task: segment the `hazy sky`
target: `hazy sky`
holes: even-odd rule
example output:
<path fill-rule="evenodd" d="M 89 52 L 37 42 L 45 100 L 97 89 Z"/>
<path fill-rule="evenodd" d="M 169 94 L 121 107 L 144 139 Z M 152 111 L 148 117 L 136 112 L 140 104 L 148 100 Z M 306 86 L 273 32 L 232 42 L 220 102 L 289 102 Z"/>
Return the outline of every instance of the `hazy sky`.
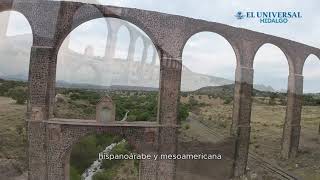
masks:
<path fill-rule="evenodd" d="M 274 0 L 264 1 L 242 0 L 229 1 L 207 0 L 188 0 L 100 0 L 99 3 L 107 5 L 112 5 L 137 8 L 175 14 L 227 24 L 232 26 L 246 28 L 252 30 L 274 35 L 301 42 L 316 47 L 320 47 L 320 12 L 318 8 L 320 7 L 320 1 L 314 0 L 310 0 L 302 2 L 297 0 Z M 233 79 L 234 77 L 235 59 L 233 51 L 230 45 L 221 37 L 215 34 L 205 32 L 193 36 L 188 42 L 184 50 L 183 57 L 183 63 L 193 71 Z M 258 52 L 255 59 L 255 83 L 270 85 L 277 89 L 286 89 L 287 85 L 288 67 L 285 56 L 277 47 L 270 45 L 264 45 Z M 83 53 L 85 47 L 90 43 L 94 48 L 95 55 L 103 55 L 107 31 L 103 20 L 95 20 L 82 26 L 71 35 L 72 39 L 70 46 L 73 49 Z M 285 24 L 260 24 L 257 19 L 249 19 L 237 20 L 234 15 L 239 11 L 300 11 L 303 18 L 299 19 L 293 19 Z M 305 92 L 314 91 L 320 91 L 320 75 L 320 62 L 314 55 L 308 59 L 305 71 Z M 8 31 L 8 35 L 12 35 L 24 33 L 30 31 L 30 29 L 25 21 L 20 17 L 16 15 L 12 15 Z M 129 37 L 127 32 L 123 29 L 120 40 L 124 44 L 128 42 Z M 119 48 L 118 55 L 125 56 L 123 49 Z M 94 32 L 92 36 L 80 34 L 89 32 Z"/>

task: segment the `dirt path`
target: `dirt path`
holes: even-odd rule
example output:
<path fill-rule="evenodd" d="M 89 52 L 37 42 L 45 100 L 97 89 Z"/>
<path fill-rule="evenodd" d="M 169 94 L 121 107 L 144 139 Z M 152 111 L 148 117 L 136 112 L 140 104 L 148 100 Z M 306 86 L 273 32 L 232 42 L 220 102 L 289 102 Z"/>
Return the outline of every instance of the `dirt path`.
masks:
<path fill-rule="evenodd" d="M 183 130 L 180 136 L 181 141 L 188 141 L 193 142 L 188 146 L 193 146 L 193 153 L 195 150 L 202 153 L 219 152 L 225 155 L 225 161 L 215 162 L 211 162 L 205 161 L 201 162 L 193 161 L 189 163 L 195 166 L 189 165 L 191 167 L 186 168 L 187 164 L 185 161 L 182 167 L 188 169 L 189 171 L 185 170 L 181 173 L 184 178 L 188 175 L 194 178 L 203 179 L 229 179 L 232 171 L 232 158 L 234 146 L 234 142 L 231 137 L 227 135 L 223 135 L 223 133 L 217 129 L 213 129 L 207 126 L 205 123 L 201 122 L 201 118 L 191 113 L 187 120 L 187 124 L 191 128 Z M 271 163 L 254 153 L 251 153 L 249 157 L 248 168 L 248 179 L 261 179 L 266 180 L 289 179 L 293 179 L 297 178 L 290 173 Z M 184 144 L 181 142 L 179 143 L 180 147 L 186 148 L 187 147 L 180 144 Z M 205 172 L 202 170 L 204 169 L 208 170 Z M 223 169 L 219 169 L 219 167 L 223 167 Z M 229 139 L 229 142 L 226 140 Z"/>
<path fill-rule="evenodd" d="M 225 180 L 229 179 L 232 171 L 232 160 L 234 141 L 230 137 L 226 136 L 225 137 L 216 135 L 211 132 L 203 125 L 197 120 L 197 116 L 190 114 L 184 127 L 188 126 L 190 128 L 183 128 L 179 135 L 178 154 L 221 154 L 223 159 L 219 160 L 181 160 L 177 161 L 177 180 L 192 180 L 196 179 L 203 180 Z"/>

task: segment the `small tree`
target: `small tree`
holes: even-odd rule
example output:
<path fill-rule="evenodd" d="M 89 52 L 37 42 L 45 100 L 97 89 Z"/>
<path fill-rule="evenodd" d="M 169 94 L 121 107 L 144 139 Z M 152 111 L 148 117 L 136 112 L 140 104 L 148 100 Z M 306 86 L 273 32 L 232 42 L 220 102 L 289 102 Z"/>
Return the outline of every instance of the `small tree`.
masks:
<path fill-rule="evenodd" d="M 276 101 L 275 97 L 271 96 L 270 95 L 269 104 L 270 105 L 276 105 Z"/>
<path fill-rule="evenodd" d="M 195 96 L 190 96 L 189 101 L 189 103 L 190 107 L 194 107 L 198 105 L 199 104 L 198 101 L 193 97 Z"/>
<path fill-rule="evenodd" d="M 224 97 L 224 104 L 227 105 L 231 103 L 233 99 L 231 98 L 233 97 L 226 96 L 228 97 Z"/>
<path fill-rule="evenodd" d="M 179 111 L 178 118 L 180 122 L 185 121 L 189 115 L 189 109 L 187 105 L 185 104 L 180 103 L 179 107 Z"/>
<path fill-rule="evenodd" d="M 15 100 L 17 104 L 24 104 L 26 102 L 27 98 L 27 88 L 20 86 L 16 86 L 18 87 L 11 88 L 8 92 L 8 96 Z"/>
<path fill-rule="evenodd" d="M 270 97 L 269 101 L 269 105 L 276 105 L 277 103 L 276 99 L 280 97 L 279 96 L 277 93 L 273 92 L 272 92 L 269 97 Z"/>

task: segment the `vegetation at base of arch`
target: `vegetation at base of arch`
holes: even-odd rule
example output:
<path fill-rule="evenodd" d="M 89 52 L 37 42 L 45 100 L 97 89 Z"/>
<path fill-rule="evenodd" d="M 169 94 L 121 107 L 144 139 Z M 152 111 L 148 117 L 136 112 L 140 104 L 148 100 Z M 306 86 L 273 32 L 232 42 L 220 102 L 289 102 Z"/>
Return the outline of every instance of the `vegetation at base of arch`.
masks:
<path fill-rule="evenodd" d="M 127 121 L 156 121 L 157 117 L 157 110 L 158 100 L 157 102 L 158 92 L 129 91 L 115 91 L 107 93 L 112 99 L 116 107 L 116 120 L 121 121 L 128 111 Z M 102 96 L 104 96 L 105 92 L 94 91 L 90 90 L 76 89 L 66 89 L 60 88 L 57 93 L 64 96 L 57 100 L 56 106 L 55 117 L 67 118 L 86 119 L 95 119 L 96 110 L 96 105 Z"/>
<path fill-rule="evenodd" d="M 116 106 L 116 120 L 122 120 L 122 119 L 128 111 L 127 121 L 156 121 L 157 117 L 158 100 L 158 93 L 150 91 L 128 91 L 122 90 L 120 91 L 114 91 L 108 93 L 113 100 Z M 104 94 L 104 92 L 93 90 L 77 89 L 57 88 L 57 94 L 61 94 L 64 96 L 57 99 L 55 111 L 55 117 L 82 119 L 95 119 L 96 105 L 99 100 Z M 27 83 L 20 81 L 12 81 L 0 79 L 0 96 L 12 97 L 12 98 L 17 100 L 17 103 L 23 104 L 27 98 Z M 182 104 L 181 103 L 178 116 L 180 121 L 185 120 L 188 114 L 190 107 Z"/>
<path fill-rule="evenodd" d="M 158 93 L 150 91 L 114 91 L 112 92 L 108 92 L 108 94 L 112 99 L 116 106 L 116 120 L 120 121 L 125 115 L 128 111 L 128 116 L 126 121 L 157 121 L 158 99 Z M 57 99 L 55 115 L 56 117 L 67 118 L 95 119 L 95 111 L 96 105 L 99 100 L 104 94 L 104 92 L 94 91 L 75 89 L 70 89 L 58 88 L 58 94 L 62 94 L 64 98 Z M 189 107 L 182 104 L 179 109 L 179 120 L 182 121 L 186 119 L 188 112 Z"/>
<path fill-rule="evenodd" d="M 18 86 L 14 88 L 13 88 L 8 91 L 8 96 L 15 100 L 17 104 L 25 104 L 25 101 L 26 103 L 28 97 L 27 92 L 27 88 L 22 86 Z"/>
<path fill-rule="evenodd" d="M 73 180 L 78 180 L 81 175 L 92 163 L 94 161 L 98 158 L 98 154 L 103 151 L 106 147 L 113 143 L 121 141 L 121 138 L 117 136 L 106 134 L 93 134 L 95 135 L 90 135 L 83 138 L 77 144 L 73 146 L 70 158 L 70 179 Z"/>
<path fill-rule="evenodd" d="M 320 106 L 320 94 L 305 94 L 303 97 L 303 105 L 312 106 Z"/>
<path fill-rule="evenodd" d="M 25 172 L 27 169 L 26 143 L 27 143 L 26 137 L 25 120 L 26 104 L 22 105 L 16 104 L 8 95 L 9 90 L 19 86 L 27 87 L 27 83 L 23 82 L 10 81 L 0 80 L 0 120 L 3 125 L 0 127 L 0 131 L 2 146 L 0 146 L 0 158 L 4 160 L 15 161 L 13 166 L 9 165 L 11 169 L 19 168 L 19 172 Z M 269 134 L 274 135 L 274 130 L 278 129 L 282 130 L 285 111 L 285 106 L 280 103 L 280 98 L 286 101 L 286 93 L 275 93 L 271 96 L 271 92 L 257 92 L 253 98 L 253 107 L 257 110 L 253 114 L 258 120 L 252 122 L 253 128 L 252 134 L 253 144 L 258 146 L 253 146 L 253 148 L 261 149 L 262 145 L 256 143 L 261 141 L 264 144 L 269 142 L 274 147 L 274 140 L 280 142 L 282 134 L 265 139 L 264 134 Z M 188 99 L 181 103 L 179 113 L 183 118 L 187 117 L 188 113 L 198 109 L 203 109 L 202 113 L 206 116 L 204 120 L 210 127 L 217 128 L 219 131 L 223 129 L 229 130 L 229 128 L 224 128 L 231 123 L 230 117 L 224 115 L 232 113 L 232 102 L 229 104 L 224 104 L 224 99 L 219 97 L 214 93 L 203 95 L 193 93 L 182 93 L 180 100 Z M 309 138 L 307 135 L 313 133 L 318 133 L 319 121 L 319 101 L 320 93 L 316 94 L 304 94 L 303 98 L 305 107 L 303 107 L 302 116 L 303 130 L 302 137 L 311 142 L 316 142 L 314 137 Z M 98 100 L 103 93 L 96 91 L 89 91 L 82 94 L 84 90 L 80 90 L 80 96 L 74 96 L 72 101 L 68 94 L 77 90 L 59 89 L 57 92 L 63 95 L 62 99 L 58 99 L 58 101 L 72 103 L 83 113 L 87 116 L 88 113 L 83 111 L 90 104 L 89 100 L 92 99 Z M 305 154 L 299 157 L 307 164 L 298 168 L 311 169 L 314 167 L 314 157 L 320 157 L 314 152 L 319 152 L 315 150 Z M 135 96 L 143 95 L 144 93 L 119 91 L 118 95 L 126 96 L 128 93 Z M 77 178 L 81 175 L 76 168 L 72 166 L 70 176 Z M 135 163 L 131 162 L 129 163 L 123 162 L 124 166 L 123 170 L 127 169 L 131 170 Z M 191 126 L 185 125 L 184 129 L 191 131 L 195 129 Z M 95 109 L 94 102 L 92 102 L 92 114 L 95 114 Z M 214 106 L 208 106 L 207 101 L 212 101 Z M 269 102 L 273 97 L 275 104 Z M 193 100 L 187 101 L 193 95 Z M 263 129 L 266 133 L 260 133 Z M 316 171 L 310 171 L 309 175 Z M 78 109 L 68 109 L 73 111 Z M 102 178 L 107 175 L 101 175 Z M 94 152 L 99 150 L 91 150 Z M 76 114 L 79 112 L 72 112 Z M 110 174 L 115 173 L 111 171 Z"/>
<path fill-rule="evenodd" d="M 78 143 L 72 149 L 70 160 L 70 180 L 80 180 L 81 176 L 90 165 L 98 158 L 98 154 L 104 150 L 108 146 L 113 143 L 118 143 L 111 151 L 110 153 L 115 154 L 128 154 L 132 152 L 132 149 L 126 141 L 121 141 L 121 138 L 117 136 L 103 134 L 94 134 L 96 135 L 91 135 L 84 138 Z M 96 173 L 93 177 L 93 180 L 98 180 L 102 179 L 105 180 L 112 179 L 120 173 L 119 171 L 124 171 L 120 174 L 133 178 L 138 176 L 138 161 L 120 160 L 102 160 L 101 171 Z"/>
<path fill-rule="evenodd" d="M 111 96 L 112 100 L 115 102 L 116 106 L 116 115 L 118 115 L 117 120 L 121 120 L 125 115 L 129 110 L 129 114 L 127 120 L 128 121 L 156 121 L 157 117 L 157 113 L 158 103 L 157 99 L 158 93 L 154 92 L 127 92 L 124 94 L 112 93 Z"/>
<path fill-rule="evenodd" d="M 116 178 L 118 175 L 125 176 L 127 177 L 121 179 L 130 179 L 134 180 L 138 178 L 139 166 L 139 161 L 137 160 L 103 160 L 102 163 L 102 171 L 97 173 L 93 176 L 93 180 L 107 180 L 118 179 Z M 133 151 L 132 149 L 127 142 L 121 142 L 113 148 L 110 154 L 118 155 L 123 154 L 129 154 Z"/>
<path fill-rule="evenodd" d="M 130 91 L 121 90 L 117 91 L 107 92 L 112 98 L 116 105 L 116 120 L 121 120 L 129 110 L 127 121 L 155 121 L 157 116 L 158 94 L 157 92 L 147 91 Z M 68 105 L 67 109 L 72 109 L 72 111 L 67 111 L 57 115 L 63 116 L 65 118 L 76 118 L 95 119 L 95 106 L 99 100 L 104 94 L 104 92 L 97 90 L 74 89 L 58 88 L 56 92 L 66 96 L 65 101 L 58 101 L 57 106 L 61 105 L 61 108 L 67 108 L 63 105 Z M 10 80 L 6 80 L 0 79 L 0 96 L 10 97 L 16 100 L 17 104 L 24 104 L 27 98 L 27 82 Z M 205 87 L 193 92 L 182 92 L 181 97 L 201 95 L 206 95 L 210 98 L 219 98 L 224 99 L 224 103 L 228 104 L 232 103 L 233 97 L 233 85 L 224 85 L 226 86 L 210 87 Z M 265 92 L 253 89 L 253 97 L 257 97 L 266 101 L 271 105 L 277 104 L 286 105 L 286 93 L 276 92 Z M 303 94 L 303 105 L 312 106 L 316 106 L 320 105 L 320 93 Z M 186 117 L 180 113 L 185 113 L 186 107 L 180 107 L 179 112 L 179 117 Z M 195 104 L 191 101 L 188 106 L 189 109 L 203 104 Z M 179 118 L 180 120 L 184 119 Z"/>
<path fill-rule="evenodd" d="M 26 102 L 27 98 L 27 84 L 26 82 L 18 81 L 6 80 L 0 79 L 0 96 L 3 96 L 10 97 L 15 100 L 17 104 L 23 104 Z"/>

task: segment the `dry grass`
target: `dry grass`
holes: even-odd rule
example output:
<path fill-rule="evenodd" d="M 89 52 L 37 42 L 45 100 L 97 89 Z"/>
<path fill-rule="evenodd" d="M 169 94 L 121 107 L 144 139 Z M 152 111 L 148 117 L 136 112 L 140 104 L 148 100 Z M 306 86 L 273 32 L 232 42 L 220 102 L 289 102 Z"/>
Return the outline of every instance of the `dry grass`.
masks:
<path fill-rule="evenodd" d="M 0 97 L 0 124 L 1 122 L 0 131 L 0 159 L 6 160 L 10 161 L 12 166 L 20 171 L 24 171 L 26 168 L 26 138 L 25 121 L 24 119 L 26 111 L 26 105 L 19 105 L 15 104 L 15 101 L 9 98 L 4 97 Z"/>
<path fill-rule="evenodd" d="M 318 128 L 320 121 L 320 106 L 309 106 L 303 107 L 302 115 L 300 144 L 298 157 L 291 160 L 283 160 L 280 158 L 281 140 L 286 109 L 286 106 L 276 105 L 271 106 L 259 100 L 254 100 L 251 119 L 251 131 L 250 150 L 278 165 L 307 180 L 318 180 L 320 175 L 320 137 L 318 134 Z M 206 96 L 202 96 L 201 98 L 194 96 L 200 103 L 202 102 L 207 104 L 207 106 L 201 107 L 197 113 L 206 124 L 217 132 L 224 134 L 229 133 L 229 129 L 232 119 L 232 104 L 225 105 L 221 99 L 210 99 Z M 188 97 L 181 98 L 181 102 L 188 102 Z"/>
<path fill-rule="evenodd" d="M 300 142 L 300 152 L 297 158 L 285 161 L 279 159 L 280 145 L 285 114 L 285 106 L 276 105 L 272 106 L 264 104 L 258 101 L 254 101 L 252 112 L 251 133 L 251 140 L 250 149 L 255 152 L 264 157 L 300 176 L 307 180 L 315 180 L 319 179 L 320 171 L 320 138 L 318 134 L 318 128 L 320 120 L 320 106 L 312 106 L 304 107 L 302 113 L 302 126 Z M 17 160 L 18 164 L 24 164 L 26 158 L 25 149 L 26 142 L 25 126 L 24 118 L 26 110 L 26 105 L 17 105 L 10 98 L 0 97 L 0 159 L 12 159 Z M 194 96 L 195 100 L 208 105 L 201 107 L 197 113 L 201 115 L 203 121 L 218 132 L 223 134 L 228 133 L 232 118 L 232 103 L 227 105 L 223 103 L 222 99 L 211 99 L 206 96 Z M 185 130 L 188 132 L 192 131 L 196 128 L 191 125 Z M 189 97 L 182 97 L 181 102 L 188 102 Z M 201 132 L 197 132 L 197 137 L 202 137 Z M 23 165 L 19 165 L 19 168 L 25 168 Z M 124 167 L 124 170 L 129 168 Z"/>
<path fill-rule="evenodd" d="M 116 180 L 138 180 L 138 172 L 136 172 L 136 170 L 134 166 L 134 161 L 132 160 L 126 160 L 122 162 L 120 166 L 117 170 L 116 175 L 113 179 Z"/>

